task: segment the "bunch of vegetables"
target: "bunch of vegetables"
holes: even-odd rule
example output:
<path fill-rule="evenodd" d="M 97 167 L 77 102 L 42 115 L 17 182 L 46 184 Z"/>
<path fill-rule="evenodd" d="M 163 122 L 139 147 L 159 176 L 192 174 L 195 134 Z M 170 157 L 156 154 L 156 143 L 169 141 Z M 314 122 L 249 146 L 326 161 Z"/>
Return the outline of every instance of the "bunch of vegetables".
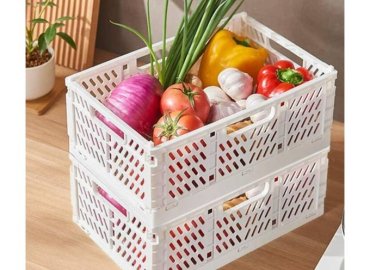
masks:
<path fill-rule="evenodd" d="M 203 126 L 207 121 L 210 109 L 210 104 L 207 96 L 203 89 L 191 83 L 178 83 L 180 84 L 175 84 L 167 88 L 163 94 L 160 102 L 160 106 L 163 116 L 155 126 L 153 134 L 153 140 L 155 145 L 162 143 L 199 128 Z"/>
<path fill-rule="evenodd" d="M 184 16 L 171 48 L 167 54 L 166 40 L 167 18 L 169 0 L 164 0 L 163 33 L 163 44 L 161 62 L 153 49 L 151 29 L 150 6 L 150 0 L 147 0 L 147 11 L 146 16 L 147 20 L 148 38 L 129 26 L 113 22 L 112 23 L 133 33 L 145 43 L 149 50 L 151 58 L 150 69 L 150 74 L 139 74 L 125 80 L 118 85 L 103 103 L 114 113 L 142 135 L 149 138 L 154 125 L 162 112 L 163 116 L 154 128 L 154 140 L 157 144 L 203 126 L 207 120 L 210 108 L 208 99 L 201 88 L 193 84 L 184 82 L 189 70 L 202 54 L 208 41 L 217 30 L 221 21 L 230 10 L 234 7 L 229 17 L 219 29 L 222 29 L 245 0 L 201 0 L 195 10 L 190 14 L 193 4 L 193 0 L 184 0 Z M 97 111 L 97 116 L 120 136 L 124 136 L 123 132 Z M 167 89 L 161 99 L 162 89 Z"/>
<path fill-rule="evenodd" d="M 148 38 L 130 27 L 119 23 L 111 22 L 135 34 L 145 43 L 149 50 L 151 59 L 150 68 L 150 74 L 137 74 L 121 82 L 104 102 L 105 106 L 145 137 L 150 137 L 156 145 L 170 140 L 257 104 L 267 99 L 312 79 L 312 75 L 304 68 L 295 69 L 293 63 L 285 60 L 279 61 L 273 65 L 265 65 L 269 53 L 245 37 L 241 37 L 230 31 L 223 28 L 230 19 L 236 12 L 244 0 L 202 0 L 190 16 L 193 0 L 184 0 L 184 16 L 169 52 L 166 47 L 166 35 L 168 4 L 169 0 L 164 0 L 163 43 L 161 62 L 153 50 L 151 33 L 150 0 L 147 0 L 147 14 Z M 124 136 L 123 132 L 97 112 L 97 116 L 120 136 Z M 266 117 L 266 112 L 260 112 L 242 125 L 258 121 Z M 188 73 L 202 55 L 198 74 Z M 218 28 L 221 20 L 234 5 L 235 7 L 230 16 L 223 25 Z"/>

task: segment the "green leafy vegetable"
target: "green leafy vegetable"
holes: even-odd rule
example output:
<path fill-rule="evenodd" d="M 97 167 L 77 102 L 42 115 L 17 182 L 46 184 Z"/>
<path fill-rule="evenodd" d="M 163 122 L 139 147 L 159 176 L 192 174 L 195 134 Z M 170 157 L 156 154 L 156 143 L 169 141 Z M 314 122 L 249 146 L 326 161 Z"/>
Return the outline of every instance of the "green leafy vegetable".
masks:
<path fill-rule="evenodd" d="M 182 82 L 189 71 L 194 64 L 199 58 L 203 52 L 209 40 L 218 29 L 222 29 L 231 18 L 235 14 L 245 0 L 201 0 L 191 15 L 191 9 L 193 4 L 193 0 L 184 0 L 184 13 L 182 21 L 179 27 L 172 45 L 167 54 L 166 41 L 168 4 L 168 0 L 164 1 L 163 27 L 162 46 L 162 60 L 161 67 L 158 63 L 158 59 L 152 47 L 152 39 L 150 13 L 150 0 L 147 0 L 147 9 L 146 14 L 147 20 L 148 40 L 140 33 L 126 25 L 111 22 L 137 35 L 145 44 L 149 49 L 151 57 L 151 73 L 154 74 L 153 68 L 155 63 L 159 81 L 165 88 L 177 82 Z M 221 21 L 232 8 L 234 6 L 236 6 L 224 24 L 219 27 Z"/>

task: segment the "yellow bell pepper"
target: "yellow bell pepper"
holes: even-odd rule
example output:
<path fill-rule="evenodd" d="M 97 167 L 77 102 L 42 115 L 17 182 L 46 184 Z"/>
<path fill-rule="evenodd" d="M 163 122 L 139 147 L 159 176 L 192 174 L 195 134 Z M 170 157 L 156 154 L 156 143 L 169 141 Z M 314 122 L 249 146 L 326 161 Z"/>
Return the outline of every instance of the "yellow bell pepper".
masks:
<path fill-rule="evenodd" d="M 218 86 L 218 76 L 220 72 L 226 68 L 236 68 L 248 74 L 253 77 L 255 83 L 259 71 L 263 66 L 268 56 L 268 52 L 263 48 L 256 48 L 252 47 L 249 40 L 238 36 L 230 31 L 223 29 L 216 33 L 207 46 L 200 64 L 199 74 L 198 75 L 202 82 L 204 88 L 210 86 Z"/>

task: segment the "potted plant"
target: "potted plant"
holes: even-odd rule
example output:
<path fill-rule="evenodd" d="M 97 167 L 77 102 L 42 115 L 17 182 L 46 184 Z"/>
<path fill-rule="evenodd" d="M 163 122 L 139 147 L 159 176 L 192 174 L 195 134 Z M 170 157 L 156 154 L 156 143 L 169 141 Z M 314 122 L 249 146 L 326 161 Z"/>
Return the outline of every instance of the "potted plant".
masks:
<path fill-rule="evenodd" d="M 51 0 L 36 2 L 32 8 L 32 9 L 29 27 L 26 27 L 26 100 L 33 100 L 48 94 L 53 88 L 55 80 L 55 57 L 53 49 L 50 45 L 57 36 L 61 38 L 74 49 L 76 49 L 75 41 L 65 32 L 57 31 L 60 27 L 64 26 L 64 22 L 73 19 L 71 16 L 65 16 L 58 18 L 54 21 L 50 22 L 43 17 L 47 8 L 52 8 L 57 5 Z M 38 24 L 47 24 L 46 30 L 35 37 L 35 29 Z"/>

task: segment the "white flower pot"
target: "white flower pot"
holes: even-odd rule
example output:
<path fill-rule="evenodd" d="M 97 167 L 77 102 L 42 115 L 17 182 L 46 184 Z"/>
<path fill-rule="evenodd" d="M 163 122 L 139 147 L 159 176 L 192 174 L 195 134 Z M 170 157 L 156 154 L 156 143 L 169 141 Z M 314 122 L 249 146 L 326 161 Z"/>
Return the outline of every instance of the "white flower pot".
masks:
<path fill-rule="evenodd" d="M 52 48 L 48 48 L 48 50 L 52 56 L 49 61 L 39 66 L 26 68 L 26 100 L 33 100 L 43 96 L 49 93 L 53 89 L 55 81 L 55 57 L 54 52 Z"/>

